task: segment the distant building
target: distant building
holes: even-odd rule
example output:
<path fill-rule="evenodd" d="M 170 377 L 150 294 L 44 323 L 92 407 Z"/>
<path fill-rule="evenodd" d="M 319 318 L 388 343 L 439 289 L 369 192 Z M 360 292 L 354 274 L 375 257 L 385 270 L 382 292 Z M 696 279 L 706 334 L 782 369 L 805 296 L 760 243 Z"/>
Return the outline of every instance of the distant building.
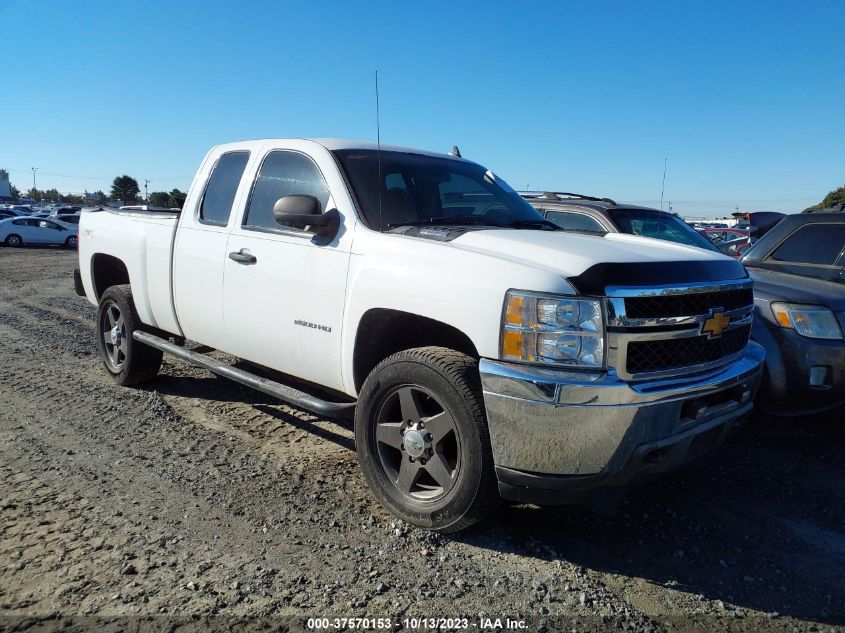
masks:
<path fill-rule="evenodd" d="M 9 175 L 7 171 L 0 169 L 0 200 L 12 200 L 11 191 L 11 187 L 9 179 Z"/>

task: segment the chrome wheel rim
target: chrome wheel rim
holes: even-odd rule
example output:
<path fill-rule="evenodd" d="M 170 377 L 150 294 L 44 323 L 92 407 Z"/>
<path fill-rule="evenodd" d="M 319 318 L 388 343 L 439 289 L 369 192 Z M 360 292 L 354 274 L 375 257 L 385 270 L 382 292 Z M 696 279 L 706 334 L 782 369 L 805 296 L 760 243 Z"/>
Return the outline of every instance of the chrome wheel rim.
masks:
<path fill-rule="evenodd" d="M 68 245 L 73 248 L 77 247 L 78 243 L 78 239 L 79 238 L 71 236 L 73 237 L 68 238 Z"/>
<path fill-rule="evenodd" d="M 9 237 L 7 241 L 10 246 L 16 247 L 20 245 L 21 243 L 21 239 L 17 236 L 12 235 L 14 236 L 9 236 Z"/>
<path fill-rule="evenodd" d="M 109 368 L 115 373 L 119 373 L 127 359 L 127 348 L 125 323 L 119 307 L 111 302 L 104 306 L 101 317 L 100 328 L 104 344 L 105 360 Z"/>
<path fill-rule="evenodd" d="M 453 416 L 437 397 L 429 390 L 421 386 L 412 384 L 395 387 L 384 398 L 376 416 L 374 440 L 381 468 L 385 476 L 400 493 L 418 502 L 431 503 L 445 496 L 453 489 L 461 468 L 460 439 Z"/>

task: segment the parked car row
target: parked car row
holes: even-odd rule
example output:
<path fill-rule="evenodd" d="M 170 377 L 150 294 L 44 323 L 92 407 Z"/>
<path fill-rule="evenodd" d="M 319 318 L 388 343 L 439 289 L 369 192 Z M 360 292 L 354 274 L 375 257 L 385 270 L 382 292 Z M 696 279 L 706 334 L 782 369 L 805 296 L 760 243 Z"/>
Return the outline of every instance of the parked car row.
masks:
<path fill-rule="evenodd" d="M 48 207 L 40 207 L 29 205 L 12 204 L 0 206 L 0 244 L 16 247 L 27 245 L 42 245 L 46 244 L 61 245 L 76 248 L 78 241 L 78 233 L 77 229 L 83 208 L 72 205 L 52 205 Z"/>
<path fill-rule="evenodd" d="M 702 234 L 721 252 L 726 255 L 736 258 L 740 258 L 743 254 L 750 247 L 751 243 L 749 231 L 740 229 L 724 228 L 703 228 L 697 230 Z"/>

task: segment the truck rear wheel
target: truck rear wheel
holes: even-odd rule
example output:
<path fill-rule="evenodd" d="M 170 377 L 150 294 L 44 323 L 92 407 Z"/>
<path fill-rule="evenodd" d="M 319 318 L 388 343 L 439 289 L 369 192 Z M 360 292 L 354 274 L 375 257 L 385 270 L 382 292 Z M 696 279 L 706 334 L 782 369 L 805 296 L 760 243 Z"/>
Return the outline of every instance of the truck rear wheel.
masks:
<path fill-rule="evenodd" d="M 134 340 L 133 332 L 143 327 L 135 309 L 130 285 L 111 286 L 104 292 L 100 300 L 97 319 L 98 327 L 98 348 L 107 371 L 115 382 L 124 386 L 130 386 L 142 383 L 155 377 L 159 371 L 162 359 L 162 352 Z"/>
<path fill-rule="evenodd" d="M 355 423 L 356 448 L 365 478 L 380 502 L 393 513 L 411 524 L 443 533 L 458 531 L 482 519 L 496 507 L 499 499 L 476 359 L 456 351 L 439 347 L 423 347 L 399 352 L 382 361 L 370 374 L 363 385 L 356 410 Z"/>

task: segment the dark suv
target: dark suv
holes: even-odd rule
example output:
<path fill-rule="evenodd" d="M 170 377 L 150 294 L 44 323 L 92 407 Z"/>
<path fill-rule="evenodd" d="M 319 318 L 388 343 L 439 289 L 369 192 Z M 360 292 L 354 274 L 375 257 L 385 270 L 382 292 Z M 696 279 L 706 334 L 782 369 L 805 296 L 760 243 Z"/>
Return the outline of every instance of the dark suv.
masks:
<path fill-rule="evenodd" d="M 752 338 L 766 348 L 766 367 L 759 394 L 759 403 L 766 412 L 781 414 L 800 414 L 829 409 L 845 403 L 845 252 L 845 214 L 830 209 L 808 213 L 787 215 L 756 241 L 742 261 L 754 282 L 755 310 Z"/>
<path fill-rule="evenodd" d="M 623 233 L 671 241 L 712 251 L 719 251 L 712 243 L 676 215 L 656 209 L 631 205 L 618 204 L 610 198 L 601 198 L 571 193 L 555 192 L 536 193 L 522 192 L 522 197 L 541 212 L 547 220 L 566 230 L 591 233 Z"/>

